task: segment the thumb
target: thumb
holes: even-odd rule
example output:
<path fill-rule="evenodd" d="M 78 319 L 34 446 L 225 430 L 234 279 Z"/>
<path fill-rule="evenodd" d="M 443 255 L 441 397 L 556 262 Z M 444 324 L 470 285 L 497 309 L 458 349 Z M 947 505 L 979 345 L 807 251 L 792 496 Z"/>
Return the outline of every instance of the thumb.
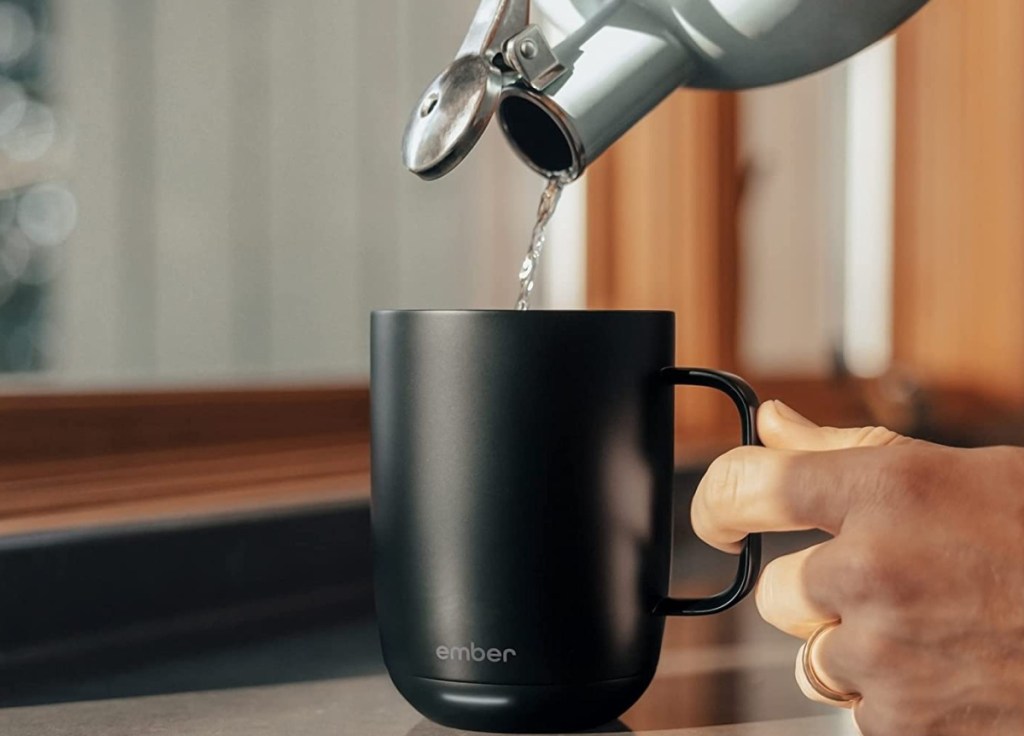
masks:
<path fill-rule="evenodd" d="M 910 440 L 884 427 L 840 428 L 820 427 L 780 401 L 767 401 L 758 410 L 757 421 L 760 437 L 765 446 L 770 448 L 805 451 L 824 451 L 860 447 L 874 447 L 905 443 Z"/>

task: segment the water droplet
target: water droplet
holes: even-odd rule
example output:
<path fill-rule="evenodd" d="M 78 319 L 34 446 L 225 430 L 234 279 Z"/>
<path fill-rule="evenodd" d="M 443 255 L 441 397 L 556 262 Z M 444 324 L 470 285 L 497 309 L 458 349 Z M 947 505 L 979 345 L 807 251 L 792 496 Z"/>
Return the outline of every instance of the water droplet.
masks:
<path fill-rule="evenodd" d="M 529 254 L 521 266 L 519 274 L 520 281 L 524 281 L 526 279 L 532 274 L 534 267 L 534 260 Z"/>

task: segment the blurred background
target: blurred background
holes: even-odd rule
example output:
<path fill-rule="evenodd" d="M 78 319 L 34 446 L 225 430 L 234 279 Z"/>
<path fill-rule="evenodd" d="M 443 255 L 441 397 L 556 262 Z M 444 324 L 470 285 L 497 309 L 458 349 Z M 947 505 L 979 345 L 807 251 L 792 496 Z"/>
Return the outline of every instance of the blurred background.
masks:
<path fill-rule="evenodd" d="M 463 166 L 439 182 L 424 183 L 402 169 L 398 147 L 410 106 L 459 45 L 476 0 L 297 0 L 0 0 L 0 575 L 17 607 L 0 609 L 0 705 L 130 693 L 141 642 L 222 644 L 228 628 L 250 644 L 268 631 L 342 620 L 354 623 L 293 651 L 338 653 L 318 673 L 379 671 L 372 631 L 368 546 L 368 313 L 375 308 L 510 308 L 543 181 L 520 164 L 493 128 Z M 795 83 L 737 94 L 679 91 L 566 190 L 542 260 L 537 308 L 665 308 L 677 312 L 678 361 L 742 372 L 764 396 L 782 398 L 814 419 L 835 424 L 883 423 L 901 431 L 960 444 L 1024 441 L 1024 5 L 1014 0 L 934 0 L 898 33 L 844 64 Z M 704 463 L 735 440 L 731 406 L 687 390 L 677 399 L 681 508 Z M 89 673 L 114 651 L 113 675 L 92 688 L 53 681 L 53 661 L 80 661 Z M 219 665 L 200 659 L 159 681 L 188 690 L 212 672 L 238 672 L 228 651 Z M 251 661 L 280 663 L 283 650 L 258 650 Z"/>
<path fill-rule="evenodd" d="M 5 284 L 16 284 L 6 302 L 13 321 L 2 337 L 6 370 L 73 386 L 192 385 L 241 381 L 366 380 L 369 311 L 375 307 L 510 305 L 519 251 L 524 250 L 538 186 L 493 135 L 458 179 L 428 186 L 403 171 L 398 150 L 408 106 L 425 84 L 424 75 L 443 62 L 460 40 L 462 20 L 471 10 L 466 2 L 365 4 L 342 0 L 288 4 L 243 0 L 153 2 L 33 0 L 6 4 L 3 106 Z"/>
<path fill-rule="evenodd" d="M 368 369 L 368 312 L 375 308 L 508 308 L 542 182 L 517 162 L 494 130 L 464 166 L 440 182 L 424 183 L 401 169 L 397 147 L 410 101 L 456 48 L 472 3 L 449 0 L 431 5 L 307 0 L 295 9 L 267 1 L 10 0 L 0 7 L 0 365 L 11 386 L 85 390 L 365 383 Z M 911 383 L 977 390 L 996 399 L 1021 399 L 1024 373 L 982 358 L 1021 349 L 1000 322 L 1014 312 L 1020 181 L 1015 134 L 1020 103 L 1015 6 L 1004 2 L 967 16 L 957 0 L 937 0 L 898 35 L 832 70 L 790 84 L 738 94 L 679 92 L 565 194 L 542 268 L 537 302 L 543 307 L 666 307 L 680 313 L 680 360 L 726 366 L 758 379 L 810 381 L 848 374 L 869 378 L 897 374 Z M 688 422 L 708 423 L 700 397 Z"/>

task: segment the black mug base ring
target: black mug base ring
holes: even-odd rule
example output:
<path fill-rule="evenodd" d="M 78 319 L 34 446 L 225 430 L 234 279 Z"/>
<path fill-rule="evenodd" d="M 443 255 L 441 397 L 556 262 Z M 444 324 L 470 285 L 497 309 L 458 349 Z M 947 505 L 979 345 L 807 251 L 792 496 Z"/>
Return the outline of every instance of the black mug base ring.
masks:
<path fill-rule="evenodd" d="M 582 731 L 598 727 L 613 721 L 635 703 L 650 684 L 651 674 L 605 681 L 564 685 L 503 685 L 451 681 L 392 673 L 391 678 L 399 692 L 418 711 L 432 721 L 451 728 L 474 731 L 514 733 L 560 733 Z"/>

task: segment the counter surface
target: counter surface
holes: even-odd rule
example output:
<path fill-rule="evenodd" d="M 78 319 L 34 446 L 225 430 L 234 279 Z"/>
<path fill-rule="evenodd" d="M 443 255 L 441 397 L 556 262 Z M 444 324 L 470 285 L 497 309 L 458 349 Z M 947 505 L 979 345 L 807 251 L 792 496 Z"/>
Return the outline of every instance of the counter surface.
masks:
<path fill-rule="evenodd" d="M 459 733 L 427 722 L 400 698 L 383 675 L 357 678 L 231 690 L 190 693 L 8 709 L 0 715 L 0 732 L 14 736 L 120 736 L 148 734 L 174 734 L 178 736 L 365 736 L 448 736 Z M 846 713 L 740 724 L 685 728 L 656 728 L 668 723 L 649 723 L 656 729 L 631 731 L 626 727 L 610 727 L 596 732 L 699 736 L 855 736 L 856 732 Z M 632 719 L 628 715 L 622 720 L 629 726 Z"/>
<path fill-rule="evenodd" d="M 430 723 L 405 703 L 377 664 L 368 674 L 318 679 L 260 686 L 224 687 L 157 695 L 92 699 L 0 710 L 0 734 L 7 736 L 134 736 L 142 735 L 205 736 L 445 736 L 459 733 Z M 792 676 L 798 642 L 771 629 L 757 618 L 753 605 L 746 604 L 725 615 L 701 619 L 669 620 L 657 677 L 640 701 L 618 722 L 596 732 L 699 736 L 857 736 L 848 713 L 809 703 L 800 693 Z M 282 677 L 288 676 L 288 657 L 317 658 L 315 642 L 307 641 L 292 654 L 245 658 L 233 654 L 216 667 L 244 667 L 262 661 L 261 668 L 279 662 Z M 352 649 L 334 646 L 332 659 L 356 658 Z M 192 663 L 210 670 L 210 662 Z"/>

